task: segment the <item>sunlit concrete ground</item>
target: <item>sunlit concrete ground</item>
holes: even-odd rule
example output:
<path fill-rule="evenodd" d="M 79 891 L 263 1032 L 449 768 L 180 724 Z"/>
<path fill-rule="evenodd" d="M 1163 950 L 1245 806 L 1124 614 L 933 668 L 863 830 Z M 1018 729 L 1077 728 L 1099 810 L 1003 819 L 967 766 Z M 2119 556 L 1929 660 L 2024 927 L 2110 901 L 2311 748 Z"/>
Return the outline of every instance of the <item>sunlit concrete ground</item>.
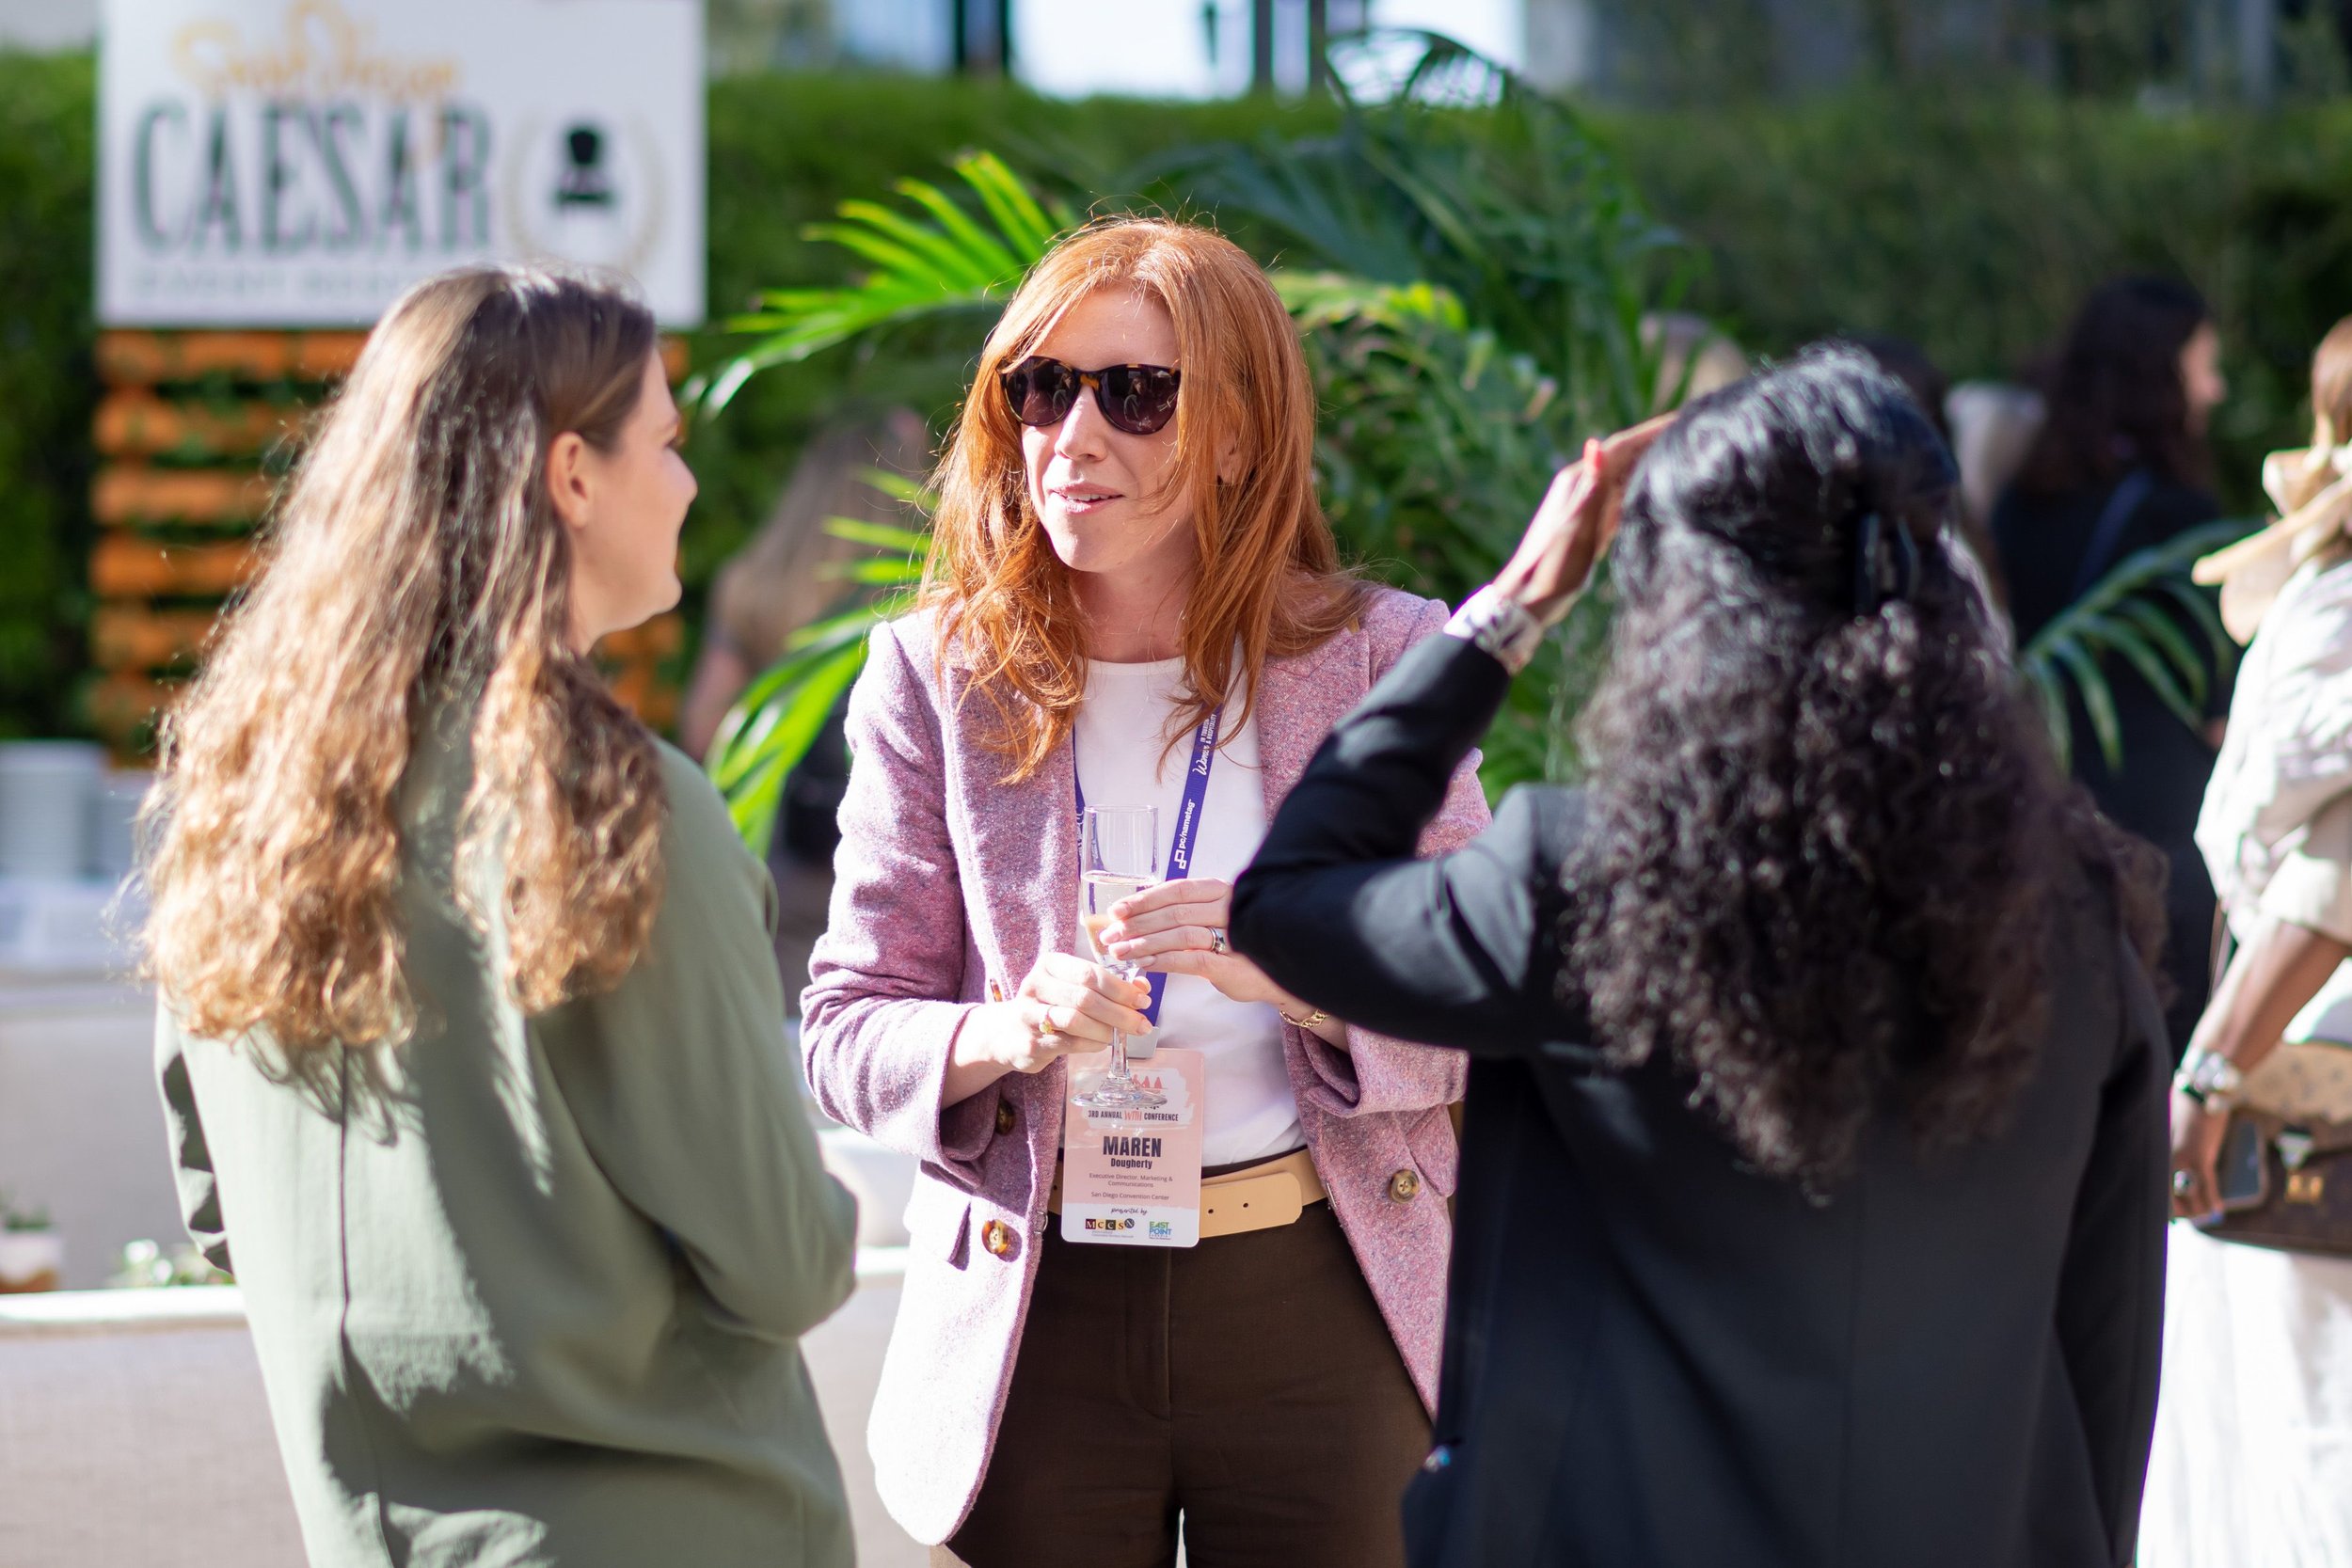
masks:
<path fill-rule="evenodd" d="M 0 1297 L 0 1564 L 10 1568 L 304 1568 L 297 1531 L 238 1293 L 226 1288 Z M 807 1339 L 804 1350 L 849 1488 L 861 1561 L 867 1568 L 922 1568 L 929 1556 L 888 1519 L 874 1494 L 863 1431 L 899 1292 L 895 1254 L 869 1251 L 859 1290 L 843 1309 Z"/>

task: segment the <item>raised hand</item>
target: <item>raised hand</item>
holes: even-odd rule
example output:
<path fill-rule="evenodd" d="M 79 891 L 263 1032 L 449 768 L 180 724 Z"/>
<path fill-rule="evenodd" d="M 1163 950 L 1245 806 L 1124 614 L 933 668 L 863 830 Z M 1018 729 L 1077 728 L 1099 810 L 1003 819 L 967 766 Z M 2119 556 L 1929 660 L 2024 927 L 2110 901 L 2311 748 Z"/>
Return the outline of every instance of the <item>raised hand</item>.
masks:
<path fill-rule="evenodd" d="M 1548 626 L 1558 623 L 1581 589 L 1616 531 L 1627 483 L 1639 457 L 1676 416 L 1667 413 L 1602 440 L 1588 440 L 1581 459 L 1558 471 L 1515 553 L 1495 580 L 1495 588 Z"/>

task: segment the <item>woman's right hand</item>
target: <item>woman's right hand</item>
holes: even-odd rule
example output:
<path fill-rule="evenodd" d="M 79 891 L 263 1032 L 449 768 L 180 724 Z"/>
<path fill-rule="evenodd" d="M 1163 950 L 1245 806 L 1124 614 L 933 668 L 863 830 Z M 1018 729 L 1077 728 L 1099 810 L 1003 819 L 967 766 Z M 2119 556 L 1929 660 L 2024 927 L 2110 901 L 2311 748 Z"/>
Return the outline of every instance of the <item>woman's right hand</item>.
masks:
<path fill-rule="evenodd" d="M 1149 998 L 1149 987 L 1079 957 L 1057 952 L 1042 955 L 1010 998 L 980 1005 L 957 1036 L 954 1067 L 981 1072 L 991 1079 L 1006 1071 L 1034 1074 L 1070 1052 L 1089 1053 L 1107 1047 L 1116 1032 L 1131 1035 L 1149 1034 L 1152 1023 L 1136 1008 Z"/>

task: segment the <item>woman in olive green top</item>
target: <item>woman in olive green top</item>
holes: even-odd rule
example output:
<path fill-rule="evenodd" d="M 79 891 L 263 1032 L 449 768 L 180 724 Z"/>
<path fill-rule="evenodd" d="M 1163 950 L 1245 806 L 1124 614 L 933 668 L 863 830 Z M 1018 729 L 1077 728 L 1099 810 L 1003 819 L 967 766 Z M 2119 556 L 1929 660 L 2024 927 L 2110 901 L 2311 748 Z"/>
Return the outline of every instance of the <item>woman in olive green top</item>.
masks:
<path fill-rule="evenodd" d="M 190 1233 L 242 1286 L 311 1563 L 834 1566 L 851 1561 L 845 1499 L 797 1341 L 851 1289 L 853 1202 L 821 1169 L 782 1037 L 784 1006 L 768 941 L 773 893 L 705 779 L 612 701 L 586 657 L 595 641 L 675 603 L 675 544 L 694 483 L 674 447 L 678 425 L 645 309 L 606 285 L 535 270 L 468 269 L 419 285 L 382 322 L 294 476 L 263 571 L 167 728 L 159 810 L 151 825 L 149 960 L 162 995 L 157 1054 Z"/>

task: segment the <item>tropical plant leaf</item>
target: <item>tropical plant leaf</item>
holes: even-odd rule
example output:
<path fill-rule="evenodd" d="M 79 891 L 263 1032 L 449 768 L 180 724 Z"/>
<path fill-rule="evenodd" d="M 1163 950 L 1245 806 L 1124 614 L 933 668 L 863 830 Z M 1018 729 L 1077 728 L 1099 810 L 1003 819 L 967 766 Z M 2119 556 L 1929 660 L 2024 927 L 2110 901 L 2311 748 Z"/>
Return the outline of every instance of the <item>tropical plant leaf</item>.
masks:
<path fill-rule="evenodd" d="M 851 542 L 918 556 L 929 547 L 930 537 L 927 531 L 896 525 L 835 516 L 827 519 L 822 526 L 827 534 Z"/>
<path fill-rule="evenodd" d="M 2055 676 L 2044 668 L 2042 661 L 2033 661 L 2021 666 L 2026 674 L 2026 684 L 2042 712 L 2046 729 L 2051 737 L 2058 766 L 2062 773 L 2071 771 L 2072 728 L 2063 691 Z"/>
<path fill-rule="evenodd" d="M 901 503 L 927 515 L 935 508 L 936 498 L 923 483 L 893 471 L 879 467 L 869 467 L 861 472 L 864 482 Z"/>
<path fill-rule="evenodd" d="M 2170 668 L 2180 674 L 2186 688 L 2185 694 L 2192 706 L 2201 709 L 2211 687 L 2204 655 L 2183 632 L 2177 620 L 2147 597 L 2133 597 L 2119 601 L 2114 611 L 2156 646 Z"/>
<path fill-rule="evenodd" d="M 2217 669 L 2225 673 L 2234 668 L 2239 653 L 2238 644 L 2229 633 L 2219 614 L 2216 595 L 2177 576 L 2161 583 L 2162 590 L 2185 610 L 2205 633 Z"/>
<path fill-rule="evenodd" d="M 1426 322 L 1455 331 L 1468 330 L 1469 323 L 1459 299 L 1450 291 L 1423 280 L 1406 284 L 1386 283 L 1341 273 L 1279 271 L 1271 277 L 1279 297 L 1303 332 L 1351 321 L 1371 321 L 1395 326 L 1410 322 Z"/>
<path fill-rule="evenodd" d="M 2121 613 L 2110 618 L 2102 629 L 2097 642 L 2124 658 L 2140 675 L 2166 706 L 2189 729 L 2200 727 L 2203 718 L 2187 693 L 2182 673 L 2169 665 L 2167 657 Z"/>
<path fill-rule="evenodd" d="M 834 222 L 810 226 L 807 237 L 828 241 L 867 263 L 872 270 L 842 287 L 770 290 L 758 295 L 759 309 L 729 320 L 728 327 L 758 340 L 718 368 L 699 389 L 697 404 L 704 417 L 719 414 L 752 375 L 777 364 L 797 361 L 836 345 L 930 316 L 995 309 L 1023 274 L 1048 249 L 1056 233 L 1078 221 L 1065 207 L 1046 208 L 993 153 L 976 152 L 955 159 L 954 170 L 988 215 L 984 226 L 938 184 L 911 179 L 898 182 L 895 190 L 916 210 L 912 214 L 868 199 L 843 202 Z"/>
<path fill-rule="evenodd" d="M 863 629 L 853 634 L 845 633 L 791 652 L 765 670 L 740 695 L 722 721 L 705 760 L 705 767 L 723 794 L 732 794 L 757 767 L 792 695 L 830 658 L 865 635 Z"/>
<path fill-rule="evenodd" d="M 864 636 L 822 655 L 794 681 L 770 694 L 758 740 L 728 759 L 731 780 L 724 791 L 731 820 L 753 852 L 764 859 L 770 847 L 785 784 L 790 773 L 822 734 L 834 709 L 864 666 L 867 644 Z"/>
<path fill-rule="evenodd" d="M 2072 676 L 2101 752 L 2110 771 L 2122 766 L 2122 751 L 2120 721 L 2109 684 L 2088 647 L 2080 641 L 2059 643 L 2051 650 L 2050 660 Z"/>
<path fill-rule="evenodd" d="M 832 647 L 866 635 L 874 625 L 904 613 L 914 601 L 913 588 L 888 594 L 799 629 L 787 640 L 787 651 L 794 652 L 821 646 Z"/>
<path fill-rule="evenodd" d="M 786 782 L 825 731 L 825 723 L 864 664 L 868 637 L 875 626 L 901 614 L 912 604 L 929 538 L 927 531 L 834 517 L 824 526 L 837 535 L 898 552 L 896 556 L 851 562 L 836 574 L 865 586 L 884 590 L 854 607 L 802 627 L 787 638 L 785 654 L 748 685 L 721 724 L 704 762 L 746 844 L 765 857 Z"/>
<path fill-rule="evenodd" d="M 1583 440 L 1645 418 L 1660 393 L 1662 349 L 1644 338 L 1646 314 L 1674 308 L 1698 263 L 1697 253 L 1648 214 L 1612 156 L 1571 110 L 1451 40 L 1415 33 L 1374 40 L 1394 75 L 1386 103 L 1347 97 L 1337 133 L 1184 150 L 1130 176 L 1128 188 L 1154 190 L 1154 206 L 1233 216 L 1239 232 L 1283 256 L 1271 277 L 1302 336 L 1323 414 L 1315 453 L 1319 494 L 1345 551 L 1377 577 L 1418 593 L 1458 600 L 1505 560 L 1557 467 Z M 866 271 L 843 287 L 774 290 L 732 325 L 751 341 L 704 388 L 702 409 L 715 414 L 752 374 L 847 342 L 870 343 L 925 317 L 985 319 L 1075 216 L 1041 199 L 997 157 L 977 153 L 955 164 L 962 190 L 902 181 L 896 201 L 850 202 L 816 231 Z M 840 674 L 842 651 L 907 597 L 919 577 L 919 531 L 862 524 L 842 535 L 888 553 L 839 573 L 882 596 L 797 635 L 724 728 L 710 762 L 742 824 L 774 808 L 785 775 L 815 736 L 800 705 Z M 1525 778 L 1571 776 L 1579 765 L 1569 721 L 1594 686 L 1605 650 L 1609 595 L 1589 594 L 1541 652 L 1486 739 L 1482 779 L 1494 796 Z M 936 503 L 918 485 L 895 478 L 875 483 L 926 513 Z"/>
<path fill-rule="evenodd" d="M 920 563 L 900 559 L 877 559 L 839 563 L 822 568 L 822 575 L 830 578 L 868 586 L 897 586 L 914 581 L 920 575 Z"/>
<path fill-rule="evenodd" d="M 1283 243 L 1287 265 L 1401 286 L 1430 284 L 1447 291 L 1508 350 L 1531 356 L 1577 410 L 1574 420 L 1593 430 L 1622 428 L 1646 414 L 1657 393 L 1661 350 L 1642 341 L 1643 315 L 1676 304 L 1700 261 L 1676 233 L 1650 217 L 1614 159 L 1571 109 L 1453 41 L 1426 33 L 1385 29 L 1347 47 L 1404 52 L 1418 61 L 1389 83 L 1396 95 L 1378 104 L 1346 99 L 1346 119 L 1338 135 L 1183 149 L 1152 171 L 1199 206 L 1271 230 Z M 1444 91 L 1445 108 L 1433 108 L 1422 89 L 1462 77 L 1475 77 L 1474 109 Z"/>
<path fill-rule="evenodd" d="M 2018 667 L 2034 688 L 2061 766 L 2072 767 L 2071 704 L 2079 703 L 2109 770 L 2122 767 L 2122 740 L 2113 691 L 2101 659 L 2110 654 L 2122 658 L 2149 685 L 2169 710 L 2193 730 L 2203 722 L 2202 705 L 2215 679 L 2233 666 L 2237 648 L 2222 626 L 2211 594 L 2189 581 L 2188 569 L 2197 559 L 2246 535 L 2257 523 L 2226 519 L 2190 530 L 2124 559 L 2034 636 L 2019 653 Z M 2184 620 L 2204 632 L 2211 658 L 2199 652 L 2181 624 Z"/>

